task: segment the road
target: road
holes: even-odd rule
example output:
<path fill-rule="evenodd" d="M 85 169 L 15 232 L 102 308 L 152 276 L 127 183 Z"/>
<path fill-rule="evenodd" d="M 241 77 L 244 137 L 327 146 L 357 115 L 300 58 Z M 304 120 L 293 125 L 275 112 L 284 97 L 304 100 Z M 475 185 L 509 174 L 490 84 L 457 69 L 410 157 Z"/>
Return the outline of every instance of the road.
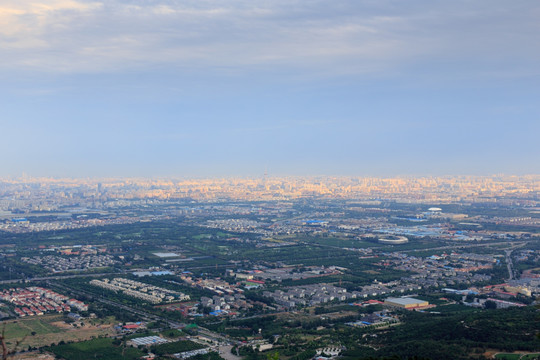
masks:
<path fill-rule="evenodd" d="M 175 327 L 184 327 L 185 324 L 174 322 L 167 319 L 145 311 L 109 300 L 102 296 L 96 295 L 96 294 L 77 289 L 74 289 L 63 284 L 49 282 L 50 286 L 58 288 L 69 291 L 80 296 L 81 295 L 87 296 L 92 298 L 93 300 L 98 301 L 107 305 L 116 307 L 130 312 L 136 314 L 140 316 L 144 319 L 148 321 L 157 321 L 159 320 L 164 321 Z"/>
<path fill-rule="evenodd" d="M 515 272 L 513 263 L 512 258 L 512 252 L 517 248 L 525 246 L 528 243 L 524 242 L 519 242 L 521 243 L 514 243 L 508 248 L 504 250 L 505 252 L 505 257 L 507 265 L 509 276 L 508 280 L 512 280 L 515 279 Z"/>
<path fill-rule="evenodd" d="M 421 249 L 407 250 L 403 251 L 405 252 L 419 252 L 424 251 L 441 250 L 458 249 L 462 248 L 479 247 L 487 247 L 497 245 L 507 245 L 509 241 L 504 241 L 506 242 L 493 242 L 483 243 L 467 244 L 457 243 L 454 245 L 445 246 L 441 247 Z M 516 241 L 516 246 L 522 246 L 526 243 L 525 242 L 521 242 L 517 243 Z"/>
<path fill-rule="evenodd" d="M 120 273 L 116 272 L 117 273 L 96 273 L 84 274 L 64 275 L 60 275 L 44 277 L 40 277 L 21 279 L 2 280 L 0 283 L 1 284 L 15 283 L 23 281 L 29 282 L 34 281 L 39 281 L 58 280 L 71 278 L 86 277 L 96 277 L 113 275 L 117 275 Z"/>
<path fill-rule="evenodd" d="M 421 252 L 426 251 L 458 249 L 464 248 L 477 247 L 487 247 L 497 245 L 508 245 L 508 240 L 503 242 L 497 242 L 475 243 L 457 243 L 450 245 L 429 248 L 413 249 L 400 250 L 396 247 L 395 251 L 408 252 Z M 344 248 L 337 246 L 305 242 L 299 242 L 299 244 L 306 245 L 322 247 L 337 249 L 341 250 L 345 250 Z M 513 248 L 525 245 L 527 242 L 514 242 Z M 382 247 L 372 247 L 373 250 L 380 250 Z"/>
<path fill-rule="evenodd" d="M 514 274 L 512 258 L 511 257 L 512 249 L 507 249 L 509 250 L 505 250 L 505 252 L 507 267 L 509 275 L 508 281 L 509 280 L 513 280 L 514 278 Z"/>

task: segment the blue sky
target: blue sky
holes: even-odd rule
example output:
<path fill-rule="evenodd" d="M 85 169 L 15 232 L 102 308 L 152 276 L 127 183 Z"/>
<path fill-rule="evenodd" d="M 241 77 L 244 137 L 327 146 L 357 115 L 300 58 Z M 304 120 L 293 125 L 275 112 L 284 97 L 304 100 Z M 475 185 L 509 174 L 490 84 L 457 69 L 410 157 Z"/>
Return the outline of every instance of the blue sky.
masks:
<path fill-rule="evenodd" d="M 270 175 L 361 175 L 372 176 L 464 174 L 540 174 L 540 4 L 536 1 L 448 1 L 274 0 L 120 1 L 44 0 L 28 1 L 4 0 L 0 6 L 0 152 L 4 153 L 0 176 L 15 176 L 24 173 L 37 176 L 260 176 L 267 170 Z"/>

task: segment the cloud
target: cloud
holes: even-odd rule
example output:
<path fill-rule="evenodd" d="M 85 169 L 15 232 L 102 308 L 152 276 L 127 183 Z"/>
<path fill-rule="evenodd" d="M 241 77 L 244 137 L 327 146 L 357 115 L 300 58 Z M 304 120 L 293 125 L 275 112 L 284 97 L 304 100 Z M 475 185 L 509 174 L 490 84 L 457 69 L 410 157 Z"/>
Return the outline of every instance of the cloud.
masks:
<path fill-rule="evenodd" d="M 72 0 L 51 0 L 39 2 L 17 1 L 6 0 L 0 7 L 0 33 L 4 41 L 11 40 L 19 44 L 19 47 L 24 47 L 26 39 L 40 37 L 46 34 L 48 26 L 53 25 L 56 16 L 60 13 L 78 13 L 91 11 L 96 9 L 102 5 L 99 3 L 83 3 Z M 30 48 L 33 42 L 30 42 Z"/>
<path fill-rule="evenodd" d="M 436 59 L 467 62 L 484 59 L 491 61 L 518 61 L 500 49 L 509 48 L 515 58 L 525 54 L 532 65 L 539 59 L 540 44 L 530 36 L 540 30 L 537 20 L 540 7 L 535 1 L 521 1 L 517 6 L 504 1 L 477 2 L 459 1 L 450 3 L 439 1 L 420 1 L 413 4 L 389 1 L 336 0 L 330 3 L 326 1 L 274 0 L 269 2 L 240 0 L 220 1 L 139 0 L 119 1 L 42 0 L 33 2 L 8 0 L 0 8 L 0 70 L 33 70 L 52 73 L 76 73 L 109 72 L 164 67 L 181 71 L 228 71 L 236 69 L 258 70 L 272 68 L 296 69 L 321 74 L 352 74 L 389 71 L 404 64 Z"/>

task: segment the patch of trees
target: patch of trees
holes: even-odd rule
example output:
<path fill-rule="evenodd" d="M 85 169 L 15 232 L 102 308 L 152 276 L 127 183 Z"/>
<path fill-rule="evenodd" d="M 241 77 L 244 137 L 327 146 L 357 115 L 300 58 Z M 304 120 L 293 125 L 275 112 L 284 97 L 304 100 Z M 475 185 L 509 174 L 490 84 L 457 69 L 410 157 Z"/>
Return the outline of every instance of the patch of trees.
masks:
<path fill-rule="evenodd" d="M 173 354 L 188 351 L 200 349 L 204 348 L 205 346 L 188 340 L 182 341 L 172 342 L 154 346 L 152 346 L 150 350 L 154 353 L 161 356 L 167 354 Z"/>
<path fill-rule="evenodd" d="M 401 356 L 414 356 L 431 359 L 469 359 L 471 353 L 488 349 L 496 349 L 503 352 L 524 351 L 540 351 L 540 344 L 534 335 L 540 332 L 537 309 L 530 307 L 525 308 L 513 308 L 497 310 L 447 314 L 443 314 L 435 316 L 422 313 L 411 312 L 403 314 L 402 325 L 376 333 L 377 337 L 367 337 L 367 345 L 381 349 L 375 352 L 367 350 L 366 346 L 357 346 L 344 354 L 349 358 L 359 358 Z"/>

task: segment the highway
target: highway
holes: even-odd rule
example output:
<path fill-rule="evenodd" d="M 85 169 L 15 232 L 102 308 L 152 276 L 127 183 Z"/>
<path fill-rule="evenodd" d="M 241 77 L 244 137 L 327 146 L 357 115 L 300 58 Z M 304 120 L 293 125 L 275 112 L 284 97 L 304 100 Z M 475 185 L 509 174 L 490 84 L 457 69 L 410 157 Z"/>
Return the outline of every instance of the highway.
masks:
<path fill-rule="evenodd" d="M 514 280 L 515 278 L 515 272 L 513 263 L 512 258 L 512 252 L 517 248 L 525 246 L 528 242 L 522 242 L 518 243 L 514 243 L 508 248 L 504 250 L 505 252 L 505 257 L 507 265 L 509 276 L 508 280 Z"/>
<path fill-rule="evenodd" d="M 404 253 L 412 252 L 437 251 L 442 250 L 461 249 L 475 247 L 487 247 L 497 245 L 508 245 L 508 240 L 503 242 L 493 242 L 471 243 L 465 243 L 457 242 L 451 245 L 447 245 L 443 246 L 427 248 L 415 249 L 408 249 L 400 250 L 397 244 L 394 251 L 406 252 Z M 314 243 L 304 242 L 299 242 L 298 244 L 313 246 L 323 247 L 342 250 L 347 250 L 342 247 L 330 245 Z M 525 241 L 518 242 L 513 242 L 512 248 L 523 246 L 528 242 Z M 382 247 L 375 247 L 375 246 L 371 248 L 374 250 L 381 250 Z"/>
<path fill-rule="evenodd" d="M 44 277 L 40 277 L 21 279 L 16 279 L 4 280 L 0 281 L 0 284 L 17 283 L 23 281 L 27 282 L 38 281 L 60 280 L 63 279 L 83 277 L 96 277 L 113 275 L 117 275 L 120 273 L 116 272 L 117 273 L 96 273 L 84 274 L 64 275 L 60 275 Z"/>
<path fill-rule="evenodd" d="M 505 250 L 505 252 L 507 267 L 509 275 L 508 281 L 509 280 L 513 280 L 514 278 L 514 274 L 512 258 L 511 257 L 512 249 L 507 249 L 509 250 Z"/>

